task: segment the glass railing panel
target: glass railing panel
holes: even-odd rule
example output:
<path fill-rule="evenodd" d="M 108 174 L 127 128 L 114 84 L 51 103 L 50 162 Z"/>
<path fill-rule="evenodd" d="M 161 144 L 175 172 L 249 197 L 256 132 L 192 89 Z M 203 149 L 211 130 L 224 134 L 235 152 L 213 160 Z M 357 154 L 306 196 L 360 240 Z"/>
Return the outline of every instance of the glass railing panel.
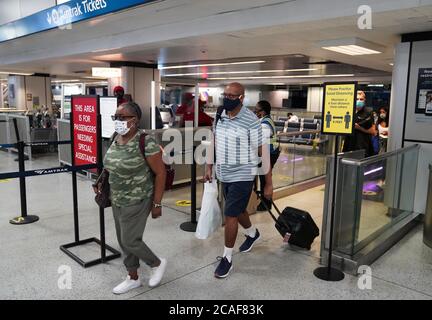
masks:
<path fill-rule="evenodd" d="M 414 211 L 415 192 L 417 173 L 417 168 L 418 158 L 419 154 L 417 150 L 413 150 L 413 151 L 401 154 L 397 157 L 399 158 L 398 163 L 400 164 L 401 170 L 400 186 L 398 196 L 398 202 L 396 207 L 400 212 L 396 212 L 392 213 L 392 217 L 396 218 L 398 214 L 404 213 L 408 214 Z"/>
<path fill-rule="evenodd" d="M 360 171 L 358 167 L 341 163 L 339 166 L 337 178 L 335 212 L 335 220 L 334 224 L 335 228 L 334 240 L 335 248 L 338 251 L 348 255 L 352 255 L 354 249 L 355 227 L 358 223 L 357 219 L 360 202 L 359 196 L 360 192 L 359 184 L 357 183 Z"/>
<path fill-rule="evenodd" d="M 355 229 L 355 240 L 356 250 L 360 249 L 359 243 L 371 236 L 383 228 L 391 223 L 391 218 L 390 211 L 393 205 L 393 201 L 385 202 L 386 194 L 388 198 L 397 194 L 398 185 L 389 181 L 396 181 L 398 172 L 398 161 L 397 157 L 392 157 L 382 161 L 376 162 L 361 168 L 359 184 L 362 186 L 361 193 L 361 210 L 358 219 L 358 224 Z"/>
<path fill-rule="evenodd" d="M 277 162 L 273 170 L 273 186 L 275 190 L 281 188 L 289 186 L 294 183 L 294 165 L 296 157 L 296 145 L 292 143 L 281 143 L 280 145 L 281 153 Z"/>
<path fill-rule="evenodd" d="M 280 146 L 281 152 L 280 156 L 273 170 L 273 184 L 275 190 L 322 176 L 326 175 L 326 163 L 328 155 L 332 154 L 331 145 L 331 141 L 332 137 L 324 136 L 314 133 L 312 134 L 303 132 L 303 136 L 300 132 L 294 136 L 280 136 L 281 142 Z"/>
<path fill-rule="evenodd" d="M 345 159 L 340 161 L 337 186 L 335 209 L 335 250 L 341 253 L 353 256 L 391 227 L 413 212 L 419 147 L 412 147 L 364 160 Z"/>

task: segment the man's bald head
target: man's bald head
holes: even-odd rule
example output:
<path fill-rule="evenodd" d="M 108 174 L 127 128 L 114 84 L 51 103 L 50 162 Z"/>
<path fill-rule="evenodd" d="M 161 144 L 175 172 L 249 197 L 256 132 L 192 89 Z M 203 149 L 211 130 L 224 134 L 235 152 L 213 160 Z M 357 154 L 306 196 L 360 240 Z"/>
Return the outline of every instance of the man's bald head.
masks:
<path fill-rule="evenodd" d="M 245 89 L 243 85 L 239 83 L 235 82 L 233 82 L 226 87 L 224 91 L 224 96 L 229 99 L 232 100 L 240 99 L 241 103 L 242 104 L 243 104 L 245 95 Z"/>
<path fill-rule="evenodd" d="M 226 86 L 225 93 L 231 92 L 229 93 L 233 93 L 236 95 L 240 95 L 244 96 L 245 92 L 245 89 L 243 85 L 237 82 L 232 82 L 234 83 L 230 83 L 227 87 Z"/>

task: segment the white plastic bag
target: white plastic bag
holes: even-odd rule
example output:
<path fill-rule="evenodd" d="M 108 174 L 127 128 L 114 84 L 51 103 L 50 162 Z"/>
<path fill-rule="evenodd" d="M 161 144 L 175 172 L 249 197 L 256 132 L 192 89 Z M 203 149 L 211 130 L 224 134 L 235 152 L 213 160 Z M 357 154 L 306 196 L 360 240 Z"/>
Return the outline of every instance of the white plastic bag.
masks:
<path fill-rule="evenodd" d="M 202 200 L 201 209 L 196 232 L 195 234 L 198 239 L 206 239 L 220 227 L 222 226 L 222 219 L 221 212 L 218 201 L 218 191 L 216 179 L 211 182 L 204 183 L 204 191 Z"/>

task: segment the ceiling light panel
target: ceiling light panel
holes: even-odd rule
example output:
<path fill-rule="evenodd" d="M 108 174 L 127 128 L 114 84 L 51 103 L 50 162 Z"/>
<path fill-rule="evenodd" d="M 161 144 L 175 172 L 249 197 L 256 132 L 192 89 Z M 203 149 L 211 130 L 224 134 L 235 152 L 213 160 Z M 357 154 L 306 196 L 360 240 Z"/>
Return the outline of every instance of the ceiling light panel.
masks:
<path fill-rule="evenodd" d="M 319 69 L 308 68 L 310 69 L 296 69 L 274 70 L 265 70 L 243 71 L 231 71 L 209 72 L 188 73 L 178 74 L 169 74 L 163 76 L 165 77 L 173 77 L 194 76 L 201 76 L 210 75 L 241 74 L 263 73 L 268 73 L 289 72 L 303 72 L 312 71 L 316 71 Z"/>
<path fill-rule="evenodd" d="M 350 38 L 346 39 L 340 39 L 325 41 L 321 41 L 320 44 L 321 48 L 327 50 L 347 55 L 354 56 L 377 54 L 383 53 L 384 49 L 383 47 L 374 43 L 370 42 L 357 38 Z"/>
<path fill-rule="evenodd" d="M 262 60 L 257 60 L 259 61 L 244 61 L 240 62 L 222 63 L 205 64 L 187 65 L 169 66 L 163 67 L 165 66 L 159 66 L 159 69 L 162 70 L 178 69 L 187 68 L 208 67 L 215 66 L 223 66 L 238 65 L 257 64 L 261 64 L 267 62 Z"/>

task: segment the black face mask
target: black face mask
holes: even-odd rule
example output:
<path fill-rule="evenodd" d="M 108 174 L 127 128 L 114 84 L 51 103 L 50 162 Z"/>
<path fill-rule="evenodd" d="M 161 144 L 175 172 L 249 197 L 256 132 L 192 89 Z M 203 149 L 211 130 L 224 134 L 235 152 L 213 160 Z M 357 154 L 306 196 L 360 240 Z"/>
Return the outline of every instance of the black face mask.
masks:
<path fill-rule="evenodd" d="M 240 105 L 241 105 L 241 100 L 238 98 L 234 100 L 232 100 L 228 98 L 224 98 L 223 103 L 224 109 L 229 112 L 229 111 L 233 111 L 235 109 Z"/>

